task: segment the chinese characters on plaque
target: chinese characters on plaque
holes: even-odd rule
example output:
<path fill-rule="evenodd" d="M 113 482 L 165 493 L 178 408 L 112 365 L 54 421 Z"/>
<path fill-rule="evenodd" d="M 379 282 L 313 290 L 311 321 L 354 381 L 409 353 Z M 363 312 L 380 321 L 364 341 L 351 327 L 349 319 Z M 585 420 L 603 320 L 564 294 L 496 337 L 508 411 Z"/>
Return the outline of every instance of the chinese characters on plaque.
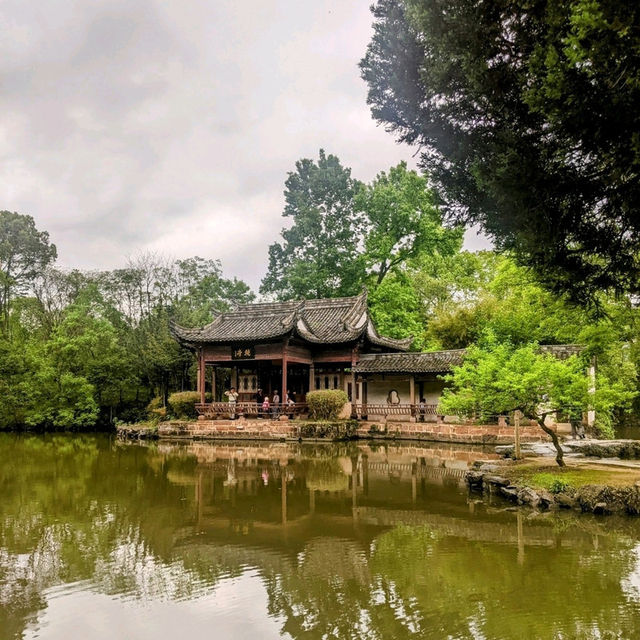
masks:
<path fill-rule="evenodd" d="M 231 360 L 240 360 L 255 359 L 255 346 L 240 345 L 236 345 L 231 347 Z"/>

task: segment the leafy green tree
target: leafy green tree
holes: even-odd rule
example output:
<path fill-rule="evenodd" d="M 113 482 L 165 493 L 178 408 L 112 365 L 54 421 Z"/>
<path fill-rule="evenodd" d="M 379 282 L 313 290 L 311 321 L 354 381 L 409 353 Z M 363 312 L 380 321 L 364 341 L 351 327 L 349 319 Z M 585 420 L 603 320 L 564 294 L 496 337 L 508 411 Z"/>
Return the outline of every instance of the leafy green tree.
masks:
<path fill-rule="evenodd" d="M 320 150 L 318 161 L 303 159 L 296 162 L 296 170 L 289 173 L 285 185 L 285 205 L 283 216 L 293 219 L 293 225 L 281 231 L 283 240 L 270 245 L 268 271 L 262 282 L 260 292 L 274 295 L 281 299 L 354 295 L 358 293 L 364 280 L 364 264 L 358 246 L 362 235 L 363 219 L 354 206 L 354 199 L 362 183 L 351 177 L 351 170 L 343 166 L 337 157 Z"/>
<path fill-rule="evenodd" d="M 590 393 L 590 385 L 584 360 L 575 355 L 563 360 L 548 353 L 542 353 L 536 343 L 514 346 L 506 342 L 498 343 L 490 333 L 479 346 L 474 345 L 468 349 L 463 363 L 445 378 L 452 386 L 445 390 L 441 399 L 439 411 L 446 414 L 472 415 L 477 414 L 504 414 L 518 410 L 527 418 L 534 421 L 549 435 L 557 451 L 556 460 L 559 466 L 564 466 L 563 453 L 555 431 L 546 424 L 547 417 L 559 412 L 575 412 L 594 407 L 600 420 L 601 431 L 611 435 L 608 425 L 614 407 L 628 404 L 635 394 L 625 389 L 624 385 L 599 377 L 595 393 Z"/>
<path fill-rule="evenodd" d="M 447 229 L 442 226 L 441 216 L 435 204 L 434 195 L 428 187 L 427 180 L 413 171 L 408 170 L 406 163 L 402 162 L 387 173 L 382 171 L 371 184 L 363 187 L 356 197 L 356 207 L 364 216 L 366 227 L 364 245 L 364 256 L 367 267 L 373 275 L 373 285 L 378 286 L 390 272 L 418 256 L 450 255 L 460 250 L 462 243 L 462 229 Z"/>
<path fill-rule="evenodd" d="M 57 253 L 55 245 L 50 244 L 48 231 L 37 231 L 33 217 L 7 211 L 0 211 L 0 313 L 3 319 L 4 330 L 8 330 L 9 314 L 11 301 L 14 296 L 25 293 L 27 289 L 41 271 L 45 269 L 56 257 Z"/>
<path fill-rule="evenodd" d="M 603 289 L 638 293 L 640 278 L 640 218 L 638 214 L 640 149 L 637 136 L 640 129 L 640 8 L 633 3 L 604 0 L 505 2 L 469 2 L 465 0 L 378 0 L 374 6 L 374 34 L 360 68 L 369 88 L 368 99 L 374 117 L 404 142 L 421 147 L 421 165 L 438 189 L 444 213 L 453 220 L 481 225 L 501 249 L 510 249 L 554 290 L 565 292 L 577 300 L 594 302 L 594 294 Z"/>
<path fill-rule="evenodd" d="M 383 335 L 394 338 L 404 338 L 413 337 L 412 347 L 419 349 L 424 346 L 424 327 L 423 314 L 419 299 L 412 285 L 409 277 L 404 272 L 392 272 L 382 283 L 371 291 L 368 301 L 370 306 L 370 311 L 378 329 Z"/>

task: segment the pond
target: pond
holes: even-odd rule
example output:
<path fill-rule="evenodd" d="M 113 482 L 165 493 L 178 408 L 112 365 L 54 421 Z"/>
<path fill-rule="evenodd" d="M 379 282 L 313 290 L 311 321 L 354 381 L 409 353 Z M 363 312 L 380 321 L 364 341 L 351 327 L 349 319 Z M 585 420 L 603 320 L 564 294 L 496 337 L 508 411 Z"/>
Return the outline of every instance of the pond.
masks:
<path fill-rule="evenodd" d="M 640 520 L 561 513 L 536 516 L 467 492 L 462 477 L 473 459 L 493 457 L 490 450 L 449 445 L 319 445 L 231 442 L 220 444 L 123 443 L 106 436 L 20 436 L 0 434 L 0 639 L 87 639 L 252 638 L 452 638 L 497 639 L 640 638 Z"/>

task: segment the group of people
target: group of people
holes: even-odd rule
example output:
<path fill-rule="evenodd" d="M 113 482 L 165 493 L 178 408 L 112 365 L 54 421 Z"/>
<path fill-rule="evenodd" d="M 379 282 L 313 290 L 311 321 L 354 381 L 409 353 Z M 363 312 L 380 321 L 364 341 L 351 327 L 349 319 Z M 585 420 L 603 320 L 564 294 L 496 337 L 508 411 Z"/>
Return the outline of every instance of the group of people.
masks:
<path fill-rule="evenodd" d="M 267 417 L 270 415 L 275 419 L 277 419 L 280 413 L 287 414 L 289 409 L 295 404 L 289 390 L 287 390 L 281 403 L 281 399 L 278 390 L 275 390 L 270 401 L 268 395 L 263 394 L 262 388 L 257 390 L 256 397 L 256 402 L 258 406 L 258 413 L 259 417 Z"/>
<path fill-rule="evenodd" d="M 288 389 L 286 393 L 282 402 L 277 389 L 275 390 L 270 401 L 268 396 L 263 393 L 262 389 L 258 389 L 256 395 L 255 400 L 258 407 L 258 417 L 269 417 L 270 414 L 274 419 L 278 419 L 280 413 L 292 416 L 292 408 L 295 403 Z M 228 397 L 230 418 L 236 420 L 236 406 L 239 394 L 234 386 L 223 394 Z"/>

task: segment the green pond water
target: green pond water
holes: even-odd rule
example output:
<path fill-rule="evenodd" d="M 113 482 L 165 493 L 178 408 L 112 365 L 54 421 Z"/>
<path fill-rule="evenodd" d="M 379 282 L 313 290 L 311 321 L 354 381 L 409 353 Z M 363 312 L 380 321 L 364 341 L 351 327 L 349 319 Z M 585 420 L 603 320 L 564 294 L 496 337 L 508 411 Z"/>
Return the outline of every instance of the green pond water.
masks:
<path fill-rule="evenodd" d="M 104 436 L 0 436 L 0 639 L 96 639 L 327 638 L 454 638 L 497 639 L 640 638 L 640 519 L 585 516 L 569 513 L 532 516 L 501 501 L 468 494 L 462 478 L 469 460 L 492 456 L 491 451 L 442 445 L 305 445 L 278 443 L 129 444 Z"/>

